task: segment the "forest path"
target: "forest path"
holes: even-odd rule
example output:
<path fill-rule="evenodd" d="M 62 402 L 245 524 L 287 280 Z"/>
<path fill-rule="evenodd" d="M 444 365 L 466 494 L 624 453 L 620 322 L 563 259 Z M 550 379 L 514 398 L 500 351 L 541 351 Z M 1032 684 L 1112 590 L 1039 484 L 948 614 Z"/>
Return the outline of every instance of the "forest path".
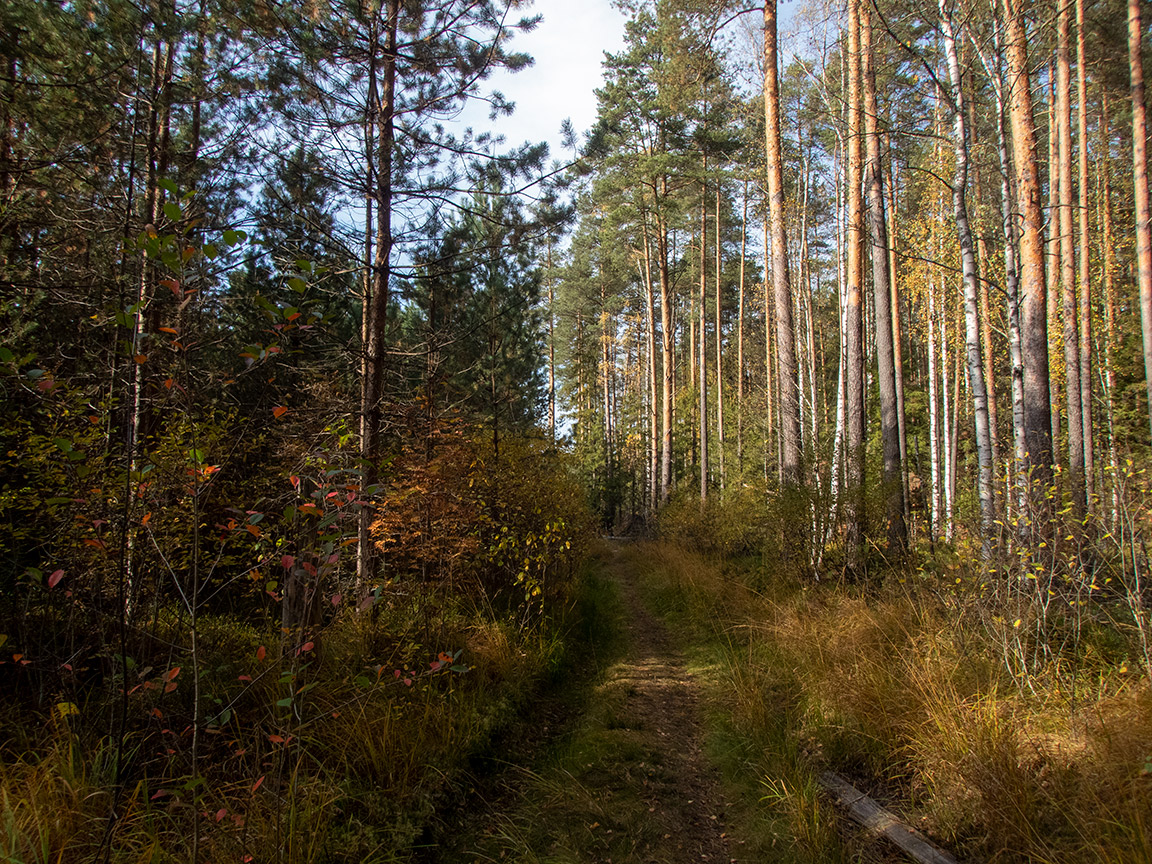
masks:
<path fill-rule="evenodd" d="M 545 699 L 532 710 L 532 726 L 521 739 L 505 742 L 507 765 L 492 779 L 479 778 L 460 810 L 470 811 L 464 826 L 445 825 L 430 860 L 446 861 L 599 862 L 603 864 L 677 864 L 739 861 L 740 843 L 728 836 L 725 799 L 717 770 L 704 754 L 700 688 L 666 627 L 645 606 L 636 583 L 635 551 L 626 543 L 611 542 L 601 550 L 599 576 L 615 607 L 612 612 L 618 626 L 616 650 L 586 690 L 581 705 L 565 704 L 563 693 Z"/>

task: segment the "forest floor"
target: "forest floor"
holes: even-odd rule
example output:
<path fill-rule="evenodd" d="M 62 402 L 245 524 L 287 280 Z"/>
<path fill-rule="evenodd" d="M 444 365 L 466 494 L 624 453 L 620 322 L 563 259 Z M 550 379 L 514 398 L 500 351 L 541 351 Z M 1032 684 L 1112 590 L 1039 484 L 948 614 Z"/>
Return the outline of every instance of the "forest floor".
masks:
<path fill-rule="evenodd" d="M 680 864 L 684 862 L 744 862 L 743 843 L 729 832 L 730 808 L 717 766 L 706 756 L 701 687 L 669 629 L 644 604 L 627 544 L 614 542 L 601 552 L 597 578 L 604 601 L 598 614 L 609 616 L 611 624 L 570 673 L 531 707 L 523 723 L 504 734 L 474 767 L 456 801 L 445 809 L 421 856 L 426 861 L 603 862 L 607 864 Z"/>

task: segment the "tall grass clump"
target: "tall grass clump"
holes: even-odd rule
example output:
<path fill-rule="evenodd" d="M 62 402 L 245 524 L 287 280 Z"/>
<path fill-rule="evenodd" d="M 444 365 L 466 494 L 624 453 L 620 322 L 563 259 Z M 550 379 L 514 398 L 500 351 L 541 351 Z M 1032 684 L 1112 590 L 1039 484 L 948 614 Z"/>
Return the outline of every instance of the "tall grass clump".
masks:
<path fill-rule="evenodd" d="M 773 552 L 758 563 L 668 541 L 644 553 L 648 587 L 657 603 L 685 625 L 713 640 L 725 683 L 718 696 L 729 723 L 728 745 L 740 754 L 745 773 L 759 775 L 766 799 L 787 821 L 798 848 L 834 842 L 814 829 L 828 813 L 817 809 L 812 777 L 826 767 L 841 773 L 959 854 L 973 860 L 1134 862 L 1152 860 L 1152 697 L 1145 665 L 1144 554 L 1138 505 L 1133 505 L 1112 525 L 1073 520 L 1070 510 L 1051 509 L 1050 543 L 1003 544 L 1001 557 L 981 562 L 981 547 L 960 531 L 955 543 L 918 546 L 900 569 L 874 569 L 863 580 L 819 579 Z"/>

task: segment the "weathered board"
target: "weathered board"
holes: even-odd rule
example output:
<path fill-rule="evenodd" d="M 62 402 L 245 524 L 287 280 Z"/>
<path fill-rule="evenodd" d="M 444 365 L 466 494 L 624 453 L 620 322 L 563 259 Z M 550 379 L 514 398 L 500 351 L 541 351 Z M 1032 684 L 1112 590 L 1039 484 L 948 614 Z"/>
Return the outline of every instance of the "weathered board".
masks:
<path fill-rule="evenodd" d="M 956 859 L 933 844 L 913 828 L 906 825 L 868 796 L 858 790 L 840 776 L 830 771 L 824 771 L 819 776 L 820 784 L 835 796 L 838 802 L 849 811 L 852 817 L 872 832 L 889 840 L 920 864 L 957 864 Z"/>

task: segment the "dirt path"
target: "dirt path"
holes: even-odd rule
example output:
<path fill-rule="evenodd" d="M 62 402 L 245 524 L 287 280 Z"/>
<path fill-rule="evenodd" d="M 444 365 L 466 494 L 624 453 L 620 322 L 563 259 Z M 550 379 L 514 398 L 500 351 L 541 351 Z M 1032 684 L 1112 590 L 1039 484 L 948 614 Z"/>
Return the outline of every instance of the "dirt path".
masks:
<path fill-rule="evenodd" d="M 621 649 L 575 713 L 564 714 L 553 701 L 537 706 L 535 731 L 547 729 L 545 741 L 524 740 L 525 752 L 517 752 L 517 742 L 506 743 L 509 764 L 494 782 L 479 779 L 464 809 L 471 809 L 471 829 L 463 836 L 450 826 L 436 852 L 425 859 L 448 861 L 598 862 L 605 864 L 676 864 L 741 861 L 741 844 L 727 835 L 727 803 L 716 770 L 704 755 L 699 689 L 663 624 L 647 611 L 639 595 L 628 549 L 614 543 L 604 552 L 602 575 L 614 587 L 622 632 Z"/>
<path fill-rule="evenodd" d="M 716 770 L 704 755 L 698 688 L 663 624 L 648 612 L 641 600 L 626 557 L 617 549 L 606 570 L 616 582 L 625 608 L 629 655 L 609 671 L 603 689 L 623 691 L 623 703 L 617 715 L 620 735 L 632 737 L 649 754 L 652 764 L 642 779 L 643 795 L 653 819 L 662 826 L 653 849 L 644 849 L 644 861 L 677 862 L 700 861 L 727 862 L 738 860 L 731 854 L 732 841 L 726 830 L 726 811 L 729 805 L 723 796 Z"/>

